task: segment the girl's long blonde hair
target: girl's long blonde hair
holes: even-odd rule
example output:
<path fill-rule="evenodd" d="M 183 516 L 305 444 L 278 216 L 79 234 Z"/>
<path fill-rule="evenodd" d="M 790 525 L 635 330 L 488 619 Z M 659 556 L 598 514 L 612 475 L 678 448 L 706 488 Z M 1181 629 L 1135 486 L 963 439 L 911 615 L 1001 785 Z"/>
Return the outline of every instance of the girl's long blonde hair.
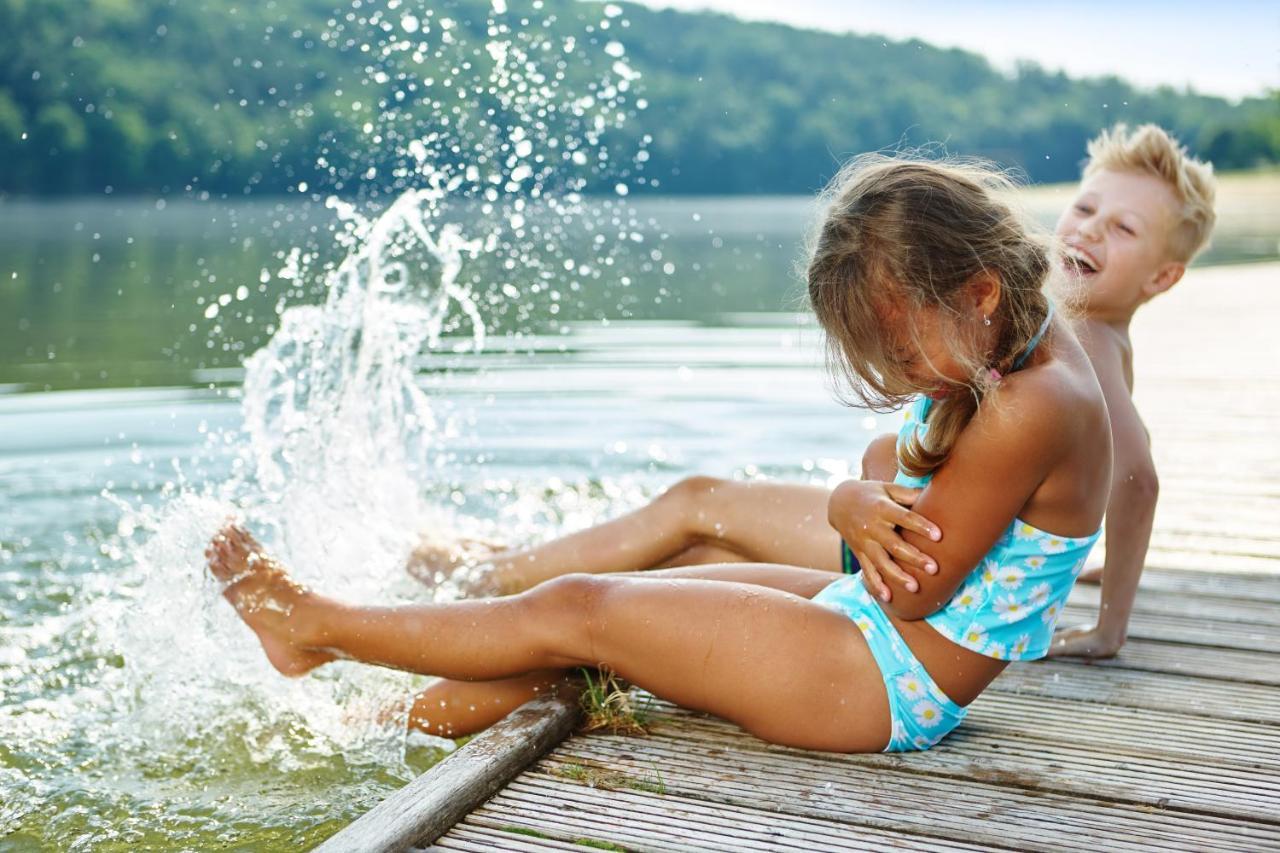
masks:
<path fill-rule="evenodd" d="M 826 336 L 827 359 L 844 401 L 880 411 L 895 409 L 925 390 L 912 381 L 894 354 L 885 319 L 896 308 L 907 324 L 894 330 L 918 349 L 921 336 L 910 319 L 926 308 L 936 309 L 954 331 L 945 342 L 954 360 L 964 366 L 971 379 L 934 404 L 924 440 L 913 437 L 899 447 L 899 465 L 913 476 L 927 475 L 941 465 L 992 386 L 991 369 L 1006 373 L 1042 325 L 1051 304 L 1044 287 L 1052 269 L 1049 239 L 1037 235 L 1012 202 L 1014 184 L 996 168 L 976 161 L 942 161 L 873 154 L 854 159 L 841 170 L 820 197 L 825 210 L 810 243 L 807 277 L 809 299 Z M 978 341 L 982 320 L 961 307 L 966 286 L 982 273 L 993 274 L 1000 286 L 999 304 L 991 320 L 1002 332 L 993 350 L 983 351 Z"/>

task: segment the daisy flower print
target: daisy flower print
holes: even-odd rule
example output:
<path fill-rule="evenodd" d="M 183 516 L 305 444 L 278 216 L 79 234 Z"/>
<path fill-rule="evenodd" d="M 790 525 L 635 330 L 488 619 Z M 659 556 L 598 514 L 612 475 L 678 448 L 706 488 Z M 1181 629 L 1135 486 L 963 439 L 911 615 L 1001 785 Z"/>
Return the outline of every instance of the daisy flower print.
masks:
<path fill-rule="evenodd" d="M 1007 623 L 1012 623 L 1024 617 L 1028 610 L 1025 604 L 1014 595 L 1004 595 L 996 599 L 993 609 L 999 618 Z"/>
<path fill-rule="evenodd" d="M 981 623 L 973 622 L 964 632 L 961 639 L 963 645 L 976 651 L 980 651 L 987 638 L 987 630 Z"/>
<path fill-rule="evenodd" d="M 971 583 L 962 588 L 953 600 L 952 605 L 958 612 L 966 612 L 979 604 L 985 596 L 982 585 L 977 583 Z"/>
<path fill-rule="evenodd" d="M 909 673 L 898 677 L 896 681 L 898 689 L 902 696 L 910 700 L 918 700 L 926 697 L 927 691 L 924 682 L 914 674 Z"/>
<path fill-rule="evenodd" d="M 1063 538 L 1049 536 L 1045 538 L 1041 544 L 1042 550 L 1047 554 L 1058 554 L 1067 551 L 1068 543 Z"/>
<path fill-rule="evenodd" d="M 999 568 L 997 572 L 997 581 L 1003 589 L 1012 590 L 1016 590 L 1021 586 L 1026 576 L 1025 570 L 1015 565 L 1010 565 Z"/>
<path fill-rule="evenodd" d="M 918 724 L 926 728 L 932 728 L 938 725 L 942 720 L 942 710 L 940 706 L 931 700 L 925 699 L 912 706 L 912 712 Z"/>
<path fill-rule="evenodd" d="M 1044 609 L 1041 615 L 1042 621 L 1046 624 L 1051 625 L 1055 623 L 1060 612 L 1061 607 L 1058 602 L 1054 602 Z"/>

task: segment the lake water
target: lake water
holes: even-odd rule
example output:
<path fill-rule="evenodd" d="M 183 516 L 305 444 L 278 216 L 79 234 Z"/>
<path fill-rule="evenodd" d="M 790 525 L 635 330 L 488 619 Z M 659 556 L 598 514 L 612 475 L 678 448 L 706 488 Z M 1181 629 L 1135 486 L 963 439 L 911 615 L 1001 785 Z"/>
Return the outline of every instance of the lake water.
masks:
<path fill-rule="evenodd" d="M 321 676 L 285 683 L 268 672 L 253 644 L 200 575 L 202 526 L 224 508 L 186 497 L 234 473 L 242 360 L 273 332 L 279 304 L 317 300 L 315 285 L 279 279 L 280 252 L 301 244 L 325 253 L 330 213 L 318 204 L 262 202 L 235 204 L 103 200 L 49 204 L 0 202 L 0 594 L 0 846 L 27 849 L 302 847 L 326 837 L 443 754 L 440 742 L 407 741 L 395 728 L 370 721 L 370 709 L 408 695 L 422 680 L 337 665 Z M 563 277 L 483 310 L 491 336 L 482 353 L 450 351 L 461 335 L 420 361 L 418 376 L 440 420 L 429 461 L 412 472 L 423 525 L 468 526 L 515 541 L 548 536 L 626 510 L 689 472 L 832 483 L 851 474 L 869 438 L 892 427 L 896 418 L 841 408 L 826 388 L 816 332 L 802 317 L 794 269 L 809 202 L 803 198 L 641 199 L 627 215 L 644 238 L 603 266 L 593 232 L 577 233 L 576 263 Z M 1277 257 L 1274 192 L 1256 210 L 1227 218 L 1206 264 Z M 402 601 L 420 594 L 399 570 L 393 551 L 336 577 L 304 549 L 294 549 L 299 569 Z M 187 526 L 157 551 L 145 520 Z M 1061 196 L 1046 192 L 1030 199 L 1039 217 L 1051 220 Z M 479 282 L 520 274 L 477 263 L 468 271 Z M 341 553 L 341 523 L 318 553 Z"/>

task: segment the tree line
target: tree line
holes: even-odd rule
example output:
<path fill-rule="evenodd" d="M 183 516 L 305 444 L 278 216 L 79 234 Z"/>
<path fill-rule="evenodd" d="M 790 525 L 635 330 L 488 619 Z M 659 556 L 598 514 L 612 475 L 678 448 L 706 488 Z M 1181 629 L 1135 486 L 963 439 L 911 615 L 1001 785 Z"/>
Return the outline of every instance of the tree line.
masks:
<path fill-rule="evenodd" d="M 821 185 L 844 156 L 869 150 L 936 143 L 952 153 L 985 156 L 1020 169 L 1035 182 L 1076 178 L 1087 139 L 1116 121 L 1161 123 L 1221 170 L 1280 163 L 1280 91 L 1238 102 L 1171 88 L 1139 89 L 1115 77 L 1077 79 L 1027 63 L 1005 74 L 974 53 L 873 36 L 825 33 L 707 13 L 659 11 L 626 3 L 609 34 L 598 29 L 602 4 L 560 0 L 511 0 L 507 14 L 516 22 L 578 36 L 597 48 L 615 37 L 626 46 L 626 60 L 642 77 L 632 86 L 631 119 L 610 141 L 635 151 L 646 134 L 645 187 L 668 193 L 806 193 Z M 305 182 L 316 191 L 393 190 L 400 146 L 369 146 L 360 129 L 398 84 L 372 72 L 367 45 L 386 38 L 386 24 L 368 13 L 388 0 L 261 0 L 128 0 L 0 0 L 0 194 L 209 193 L 220 196 L 285 192 Z M 482 43 L 491 0 L 458 0 L 432 5 L 455 16 L 461 34 Z M 592 190 L 612 189 L 614 177 L 601 174 Z M 428 129 L 434 116 L 413 116 Z"/>

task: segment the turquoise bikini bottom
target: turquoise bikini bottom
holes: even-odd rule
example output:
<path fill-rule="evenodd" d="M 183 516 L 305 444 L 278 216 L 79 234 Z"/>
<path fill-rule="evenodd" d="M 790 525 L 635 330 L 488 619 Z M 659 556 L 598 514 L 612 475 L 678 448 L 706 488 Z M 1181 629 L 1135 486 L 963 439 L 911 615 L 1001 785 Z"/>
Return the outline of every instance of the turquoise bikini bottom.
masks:
<path fill-rule="evenodd" d="M 967 709 L 956 704 L 938 686 L 904 641 L 883 610 L 867 590 L 860 575 L 848 575 L 833 582 L 821 590 L 811 601 L 842 613 L 852 619 L 861 631 L 882 674 L 891 712 L 892 734 L 884 752 L 925 750 L 937 743 L 958 726 L 967 714 Z"/>

